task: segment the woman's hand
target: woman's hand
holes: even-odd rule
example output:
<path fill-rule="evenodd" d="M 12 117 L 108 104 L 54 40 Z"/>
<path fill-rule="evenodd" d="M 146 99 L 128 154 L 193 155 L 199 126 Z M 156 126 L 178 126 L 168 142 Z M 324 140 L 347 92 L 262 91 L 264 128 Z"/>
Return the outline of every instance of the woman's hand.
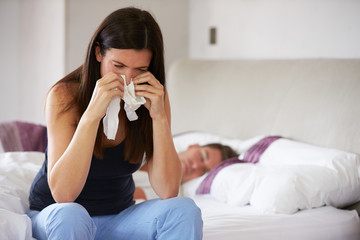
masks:
<path fill-rule="evenodd" d="M 153 120 L 157 118 L 166 117 L 166 114 L 164 104 L 164 86 L 155 78 L 151 72 L 146 72 L 136 76 L 133 80 L 135 87 L 135 92 L 137 96 L 142 96 L 146 98 L 145 106 L 149 111 L 150 115 Z"/>
<path fill-rule="evenodd" d="M 109 72 L 100 79 L 97 82 L 92 95 L 91 99 L 87 108 L 85 112 L 86 114 L 91 116 L 96 119 L 99 120 L 105 116 L 107 108 L 109 105 L 112 99 L 116 96 L 123 98 L 124 92 L 124 80 L 118 75 L 112 72 Z"/>

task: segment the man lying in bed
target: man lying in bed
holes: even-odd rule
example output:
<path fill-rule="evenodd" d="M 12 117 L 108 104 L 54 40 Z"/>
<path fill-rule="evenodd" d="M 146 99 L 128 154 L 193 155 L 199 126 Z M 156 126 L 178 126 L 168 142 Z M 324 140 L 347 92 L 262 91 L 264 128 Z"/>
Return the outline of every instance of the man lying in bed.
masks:
<path fill-rule="evenodd" d="M 217 143 L 212 143 L 204 145 L 194 144 L 189 146 L 186 150 L 178 153 L 181 162 L 183 175 L 182 176 L 182 184 L 188 181 L 201 176 L 208 172 L 215 167 L 224 160 L 234 157 L 237 157 L 239 154 L 228 146 Z M 147 174 L 147 166 L 145 165 L 140 168 L 140 171 L 134 175 L 135 184 L 137 185 L 134 196 L 134 199 L 144 199 L 157 198 L 157 195 L 152 190 L 148 181 Z"/>

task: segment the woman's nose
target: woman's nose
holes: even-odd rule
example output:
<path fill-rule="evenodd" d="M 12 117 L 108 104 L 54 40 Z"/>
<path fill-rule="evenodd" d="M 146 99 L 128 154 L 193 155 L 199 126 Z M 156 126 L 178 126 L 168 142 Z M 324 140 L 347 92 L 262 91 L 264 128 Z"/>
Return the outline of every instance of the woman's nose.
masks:
<path fill-rule="evenodd" d="M 126 80 L 126 84 L 129 85 L 131 80 L 133 77 L 133 72 L 130 70 L 126 71 L 121 75 L 123 75 L 125 76 L 125 79 L 123 80 Z"/>
<path fill-rule="evenodd" d="M 129 85 L 132 78 L 132 74 L 126 74 L 126 84 Z"/>

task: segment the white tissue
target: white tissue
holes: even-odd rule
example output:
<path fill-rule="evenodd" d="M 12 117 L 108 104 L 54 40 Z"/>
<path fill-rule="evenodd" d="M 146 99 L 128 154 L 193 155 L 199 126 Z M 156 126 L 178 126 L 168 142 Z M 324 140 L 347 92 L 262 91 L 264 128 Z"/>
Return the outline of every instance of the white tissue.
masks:
<path fill-rule="evenodd" d="M 135 96 L 135 92 L 134 85 L 131 78 L 130 84 L 128 86 L 126 83 L 126 79 L 125 75 L 121 75 L 124 80 L 124 95 L 123 99 L 125 103 L 124 107 L 127 117 L 131 121 L 139 119 L 135 111 L 143 104 L 146 102 L 144 97 Z M 119 121 L 118 116 L 120 109 L 120 97 L 114 97 L 110 103 L 107 109 L 106 114 L 103 120 L 104 133 L 109 140 L 114 140 L 116 136 Z"/>
<path fill-rule="evenodd" d="M 107 109 L 106 114 L 103 120 L 103 124 L 104 132 L 108 139 L 114 140 L 116 136 L 119 121 L 118 117 L 118 114 L 120 110 L 120 102 L 121 98 L 119 97 L 114 97 L 110 103 Z"/>
<path fill-rule="evenodd" d="M 134 85 L 131 78 L 130 84 L 126 86 L 126 81 L 124 81 L 124 97 L 123 99 L 125 103 L 124 107 L 127 116 L 130 121 L 133 121 L 138 119 L 138 117 L 135 111 L 143 104 L 146 102 L 145 98 L 143 97 L 135 96 L 135 92 Z M 125 80 L 125 75 L 124 78 Z"/>

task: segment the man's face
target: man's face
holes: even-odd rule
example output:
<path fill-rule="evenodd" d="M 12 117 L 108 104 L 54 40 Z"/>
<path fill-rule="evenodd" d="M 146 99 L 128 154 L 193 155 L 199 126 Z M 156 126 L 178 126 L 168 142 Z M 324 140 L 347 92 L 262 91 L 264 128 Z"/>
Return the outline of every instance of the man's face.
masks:
<path fill-rule="evenodd" d="M 183 175 L 182 179 L 182 183 L 201 176 L 212 169 L 216 167 L 222 161 L 221 152 L 220 150 L 208 147 L 201 147 L 197 144 L 189 146 L 187 150 L 179 153 L 179 157 L 182 165 Z"/>

